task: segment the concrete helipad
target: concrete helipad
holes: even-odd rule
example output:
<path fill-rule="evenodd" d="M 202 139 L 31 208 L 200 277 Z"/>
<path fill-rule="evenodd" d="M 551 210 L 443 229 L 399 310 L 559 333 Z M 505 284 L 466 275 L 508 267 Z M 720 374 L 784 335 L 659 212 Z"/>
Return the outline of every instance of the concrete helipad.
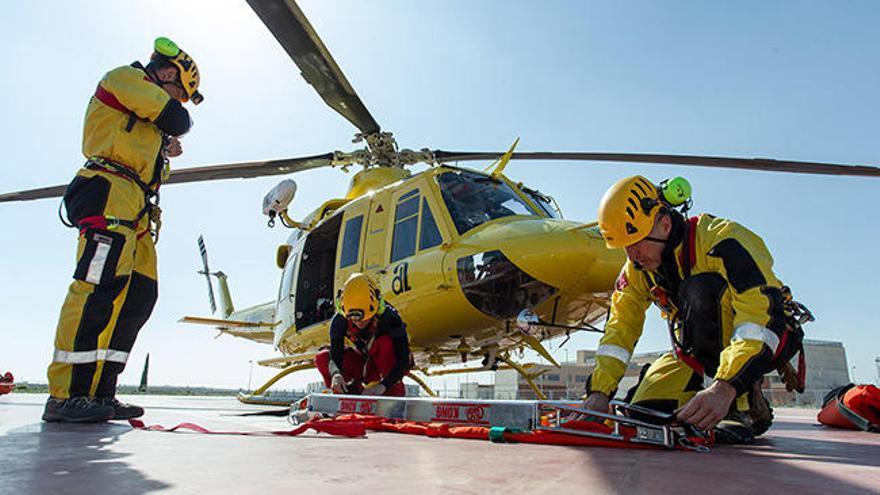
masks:
<path fill-rule="evenodd" d="M 719 446 L 709 454 L 677 452 L 503 444 L 467 440 L 437 439 L 389 433 L 370 433 L 366 439 L 347 439 L 316 435 L 294 437 L 213 436 L 194 433 L 163 433 L 134 430 L 122 421 L 96 425 L 43 424 L 39 419 L 46 396 L 15 394 L 0 397 L 0 494 L 113 493 L 117 494 L 178 493 L 417 494 L 613 493 L 810 494 L 880 494 L 880 434 L 827 430 L 815 424 L 815 410 L 779 409 L 773 430 L 753 446 Z M 216 430 L 282 430 L 290 427 L 282 417 L 240 415 L 268 408 L 238 404 L 233 398 L 208 398 L 140 396 L 126 398 L 148 408 L 145 423 L 169 426 L 188 421 Z"/>

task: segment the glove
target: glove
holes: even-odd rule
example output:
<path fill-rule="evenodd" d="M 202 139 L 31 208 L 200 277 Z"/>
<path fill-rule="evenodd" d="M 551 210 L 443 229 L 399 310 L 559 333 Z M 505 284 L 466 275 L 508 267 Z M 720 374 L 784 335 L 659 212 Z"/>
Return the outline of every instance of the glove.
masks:
<path fill-rule="evenodd" d="M 611 413 L 609 405 L 610 399 L 606 394 L 599 392 L 591 392 L 584 401 L 582 409 L 593 410 L 604 413 Z M 603 420 L 598 417 L 579 413 L 571 413 L 567 419 L 571 420 L 597 422 L 601 422 Z"/>
<path fill-rule="evenodd" d="M 345 380 L 341 373 L 337 373 L 332 374 L 331 381 L 331 390 L 336 394 L 342 394 L 346 393 L 346 389 Z"/>
<path fill-rule="evenodd" d="M 366 385 L 361 395 L 376 396 L 380 396 L 384 394 L 387 388 L 380 382 L 375 382 Z"/>

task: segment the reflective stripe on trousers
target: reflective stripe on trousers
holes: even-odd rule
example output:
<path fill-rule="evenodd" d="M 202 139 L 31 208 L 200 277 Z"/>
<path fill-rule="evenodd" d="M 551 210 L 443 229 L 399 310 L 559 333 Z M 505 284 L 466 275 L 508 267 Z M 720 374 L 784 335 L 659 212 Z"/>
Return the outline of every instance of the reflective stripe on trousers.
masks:
<path fill-rule="evenodd" d="M 99 361 L 110 361 L 125 364 L 130 353 L 109 349 L 99 349 L 92 351 L 65 351 L 55 349 L 53 362 L 73 364 L 80 364 L 91 363 Z"/>

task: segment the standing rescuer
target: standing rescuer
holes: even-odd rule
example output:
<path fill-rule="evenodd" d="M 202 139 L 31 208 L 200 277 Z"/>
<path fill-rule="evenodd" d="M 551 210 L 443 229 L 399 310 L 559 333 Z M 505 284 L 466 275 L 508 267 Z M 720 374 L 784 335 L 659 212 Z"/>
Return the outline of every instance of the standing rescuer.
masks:
<path fill-rule="evenodd" d="M 323 377 L 326 386 L 336 393 L 372 395 L 405 396 L 405 388 L 401 380 L 410 367 L 411 359 L 405 324 L 396 310 L 382 299 L 381 293 L 367 276 L 361 273 L 354 273 L 345 283 L 337 302 L 339 311 L 330 322 L 330 348 L 320 351 L 315 358 L 316 367 Z M 354 347 L 346 347 L 346 338 Z"/>
<path fill-rule="evenodd" d="M 87 107 L 83 135 L 83 153 L 87 160 L 68 187 L 63 199 L 69 224 L 79 230 L 76 268 L 62 308 L 56 332 L 54 357 L 48 369 L 49 397 L 43 416 L 44 421 L 87 422 L 134 418 L 143 414 L 143 408 L 119 402 L 115 397 L 118 374 L 123 370 L 137 335 L 152 311 L 158 295 L 155 242 L 160 224 L 158 201 L 159 186 L 169 171 L 168 159 L 183 154 L 179 138 L 191 128 L 191 120 L 182 102 L 200 103 L 203 98 L 199 90 L 200 74 L 194 61 L 171 40 L 158 37 L 149 63 L 145 67 L 138 62 L 111 70 L 103 77 Z"/>
<path fill-rule="evenodd" d="M 772 271 L 772 258 L 762 239 L 736 222 L 704 214 L 688 219 L 673 207 L 677 204 L 690 205 L 690 186 L 681 177 L 657 187 L 640 175 L 619 180 L 604 194 L 599 207 L 599 226 L 609 248 L 624 248 L 628 258 L 615 286 L 607 325 L 596 354 L 596 368 L 588 381 L 585 408 L 604 412 L 627 368 L 634 348 L 641 334 L 646 311 L 652 302 L 659 306 L 669 325 L 674 351 L 664 355 L 646 369 L 627 399 L 634 404 L 676 414 L 679 419 L 707 431 L 715 430 L 717 441 L 732 443 L 748 443 L 769 428 L 773 413 L 761 392 L 763 374 L 778 368 L 788 388 L 803 391 L 802 332 L 800 324 L 813 318 L 803 306 L 793 301 L 787 287 L 783 286 Z M 802 359 L 796 374 L 788 361 L 799 351 Z M 703 387 L 705 375 L 714 379 L 708 389 Z"/>

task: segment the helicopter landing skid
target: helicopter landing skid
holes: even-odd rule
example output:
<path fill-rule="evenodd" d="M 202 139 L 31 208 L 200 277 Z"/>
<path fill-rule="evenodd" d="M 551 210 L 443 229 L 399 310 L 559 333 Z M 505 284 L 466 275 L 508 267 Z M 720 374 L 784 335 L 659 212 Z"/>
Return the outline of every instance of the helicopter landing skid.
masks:
<path fill-rule="evenodd" d="M 290 374 L 315 367 L 314 361 L 307 361 L 293 364 L 284 368 L 265 383 L 250 394 L 239 393 L 237 397 L 240 402 L 247 404 L 262 404 L 260 405 L 270 404 L 272 400 L 270 397 L 264 395 L 266 391 L 280 379 Z M 289 401 L 278 401 L 278 405 L 289 405 Z"/>

